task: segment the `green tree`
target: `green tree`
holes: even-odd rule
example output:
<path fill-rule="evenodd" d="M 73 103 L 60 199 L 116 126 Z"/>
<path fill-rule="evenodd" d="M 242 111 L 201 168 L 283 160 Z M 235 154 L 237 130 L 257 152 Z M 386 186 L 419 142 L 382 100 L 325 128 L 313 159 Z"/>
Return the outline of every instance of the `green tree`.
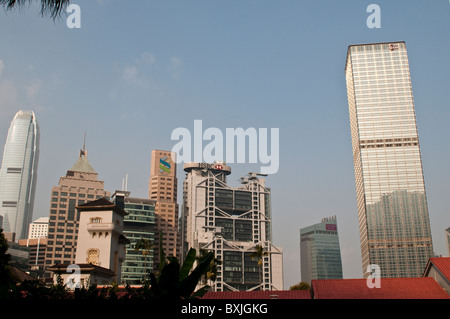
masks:
<path fill-rule="evenodd" d="M 140 238 L 136 243 L 134 249 L 136 251 L 141 251 L 142 254 L 144 258 L 144 284 L 147 280 L 147 259 L 148 257 L 152 252 L 155 245 L 149 240 L 144 238 Z"/>
<path fill-rule="evenodd" d="M 160 262 L 160 269 L 159 274 L 155 275 L 154 273 L 150 273 L 150 283 L 149 296 L 151 299 L 164 300 L 173 300 L 197 298 L 201 297 L 207 292 L 208 286 L 204 286 L 196 291 L 197 286 L 200 281 L 202 276 L 207 272 L 210 265 L 214 258 L 214 254 L 211 252 L 206 254 L 202 259 L 198 261 L 196 266 L 193 270 L 193 266 L 196 260 L 196 250 L 191 247 L 182 265 L 180 265 L 177 257 L 165 257 L 160 244 L 161 257 Z"/>
<path fill-rule="evenodd" d="M 217 277 L 217 273 L 218 271 L 217 266 L 221 265 L 222 261 L 216 258 L 214 258 L 211 262 L 205 274 L 203 274 L 202 279 L 203 280 L 201 280 L 203 284 L 206 284 L 208 280 L 215 281 Z M 208 250 L 201 249 L 199 254 L 200 255 L 196 257 L 197 260 L 201 260 L 203 258 L 208 254 Z"/>
<path fill-rule="evenodd" d="M 0 298 L 7 298 L 9 289 L 12 282 L 12 278 L 9 263 L 11 259 L 11 255 L 7 253 L 8 247 L 7 240 L 3 233 L 3 229 L 0 229 Z"/>
<path fill-rule="evenodd" d="M 263 258 L 266 256 L 268 256 L 268 252 L 266 251 L 262 245 L 256 245 L 255 248 L 255 252 L 252 253 L 251 256 L 252 259 L 257 259 L 258 266 L 259 270 L 259 276 L 260 288 L 262 291 L 262 272 Z"/>
<path fill-rule="evenodd" d="M 304 282 L 299 282 L 299 283 L 294 285 L 290 287 L 290 290 L 310 290 L 311 288 L 311 287 L 308 283 Z"/>
<path fill-rule="evenodd" d="M 65 10 L 70 3 L 71 0 L 40 0 L 41 4 L 41 16 L 50 15 L 54 19 L 60 16 Z M 11 10 L 17 8 L 22 7 L 26 4 L 33 2 L 33 0 L 0 0 L 0 5 L 3 5 L 4 9 Z"/>

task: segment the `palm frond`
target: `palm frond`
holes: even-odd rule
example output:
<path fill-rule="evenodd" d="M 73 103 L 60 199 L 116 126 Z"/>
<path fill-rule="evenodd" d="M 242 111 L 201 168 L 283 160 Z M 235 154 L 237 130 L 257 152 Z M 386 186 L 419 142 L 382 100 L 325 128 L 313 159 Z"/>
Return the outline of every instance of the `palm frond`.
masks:
<path fill-rule="evenodd" d="M 55 19 L 61 16 L 61 15 L 65 10 L 70 3 L 71 0 L 41 0 L 41 16 L 50 15 L 51 18 Z M 10 10 L 20 7 L 22 7 L 26 4 L 31 2 L 34 0 L 0 0 L 0 5 L 2 5 L 5 9 Z"/>

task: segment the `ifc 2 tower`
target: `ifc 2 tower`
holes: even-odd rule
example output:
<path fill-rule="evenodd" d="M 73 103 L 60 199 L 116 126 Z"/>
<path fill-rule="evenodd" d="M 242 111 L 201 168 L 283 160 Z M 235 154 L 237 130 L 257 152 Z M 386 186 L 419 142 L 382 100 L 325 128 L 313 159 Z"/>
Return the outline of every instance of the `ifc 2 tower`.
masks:
<path fill-rule="evenodd" d="M 5 234 L 11 233 L 16 242 L 20 239 L 27 238 L 29 225 L 32 219 L 34 201 L 37 176 L 39 149 L 39 127 L 34 112 L 30 111 L 18 111 L 12 121 L 9 130 L 3 154 L 2 166 L 0 170 L 0 214 L 3 218 L 3 229 Z"/>

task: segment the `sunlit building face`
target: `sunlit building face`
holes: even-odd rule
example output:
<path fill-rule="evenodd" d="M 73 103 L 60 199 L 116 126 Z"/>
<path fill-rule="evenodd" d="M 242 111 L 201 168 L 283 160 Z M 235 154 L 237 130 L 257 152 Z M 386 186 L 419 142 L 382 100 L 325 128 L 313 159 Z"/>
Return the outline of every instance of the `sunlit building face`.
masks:
<path fill-rule="evenodd" d="M 381 269 L 381 277 L 414 277 L 421 276 L 428 259 L 433 253 L 431 233 L 416 122 L 407 51 L 404 42 L 349 46 L 346 64 L 346 77 L 356 186 L 363 269 L 364 275 L 369 264 L 377 264 Z"/>

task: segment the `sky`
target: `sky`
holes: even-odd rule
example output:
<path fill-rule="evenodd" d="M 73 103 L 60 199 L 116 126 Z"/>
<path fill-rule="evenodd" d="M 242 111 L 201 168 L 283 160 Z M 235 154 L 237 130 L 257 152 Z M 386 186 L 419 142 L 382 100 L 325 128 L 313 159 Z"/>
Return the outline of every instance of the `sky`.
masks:
<path fill-rule="evenodd" d="M 4 145 L 11 120 L 19 109 L 34 110 L 41 129 L 38 178 L 33 219 L 49 215 L 51 189 L 75 162 L 82 147 L 85 132 L 89 160 L 109 191 L 121 189 L 124 177 L 128 175 L 128 189 L 134 197 L 147 197 L 151 149 L 171 150 L 177 142 L 170 138 L 174 129 L 186 128 L 193 132 L 194 120 L 202 120 L 203 129 L 214 127 L 225 132 L 226 128 L 279 128 L 279 165 L 277 172 L 265 178 L 272 192 L 272 227 L 274 244 L 283 248 L 284 289 L 300 282 L 300 228 L 320 222 L 323 217 L 337 216 L 344 278 L 363 278 L 362 270 L 347 97 L 344 71 L 347 49 L 352 44 L 405 41 L 408 53 L 435 254 L 448 256 L 445 231 L 450 224 L 448 204 L 444 200 L 450 192 L 450 73 L 450 2 L 446 0 L 420 1 L 372 1 L 231 0 L 223 1 L 73 0 L 80 7 L 81 28 L 68 28 L 65 15 L 55 21 L 39 14 L 38 1 L 14 11 L 0 10 L 0 145 Z M 261 163 L 230 163 L 232 172 L 228 180 L 230 185 L 238 186 L 240 177 L 251 171 L 259 172 Z M 365 10 L 372 3 L 380 6 L 380 28 L 369 28 L 366 22 L 371 13 Z M 185 172 L 178 164 L 179 191 L 178 202 L 182 200 L 181 187 Z"/>

